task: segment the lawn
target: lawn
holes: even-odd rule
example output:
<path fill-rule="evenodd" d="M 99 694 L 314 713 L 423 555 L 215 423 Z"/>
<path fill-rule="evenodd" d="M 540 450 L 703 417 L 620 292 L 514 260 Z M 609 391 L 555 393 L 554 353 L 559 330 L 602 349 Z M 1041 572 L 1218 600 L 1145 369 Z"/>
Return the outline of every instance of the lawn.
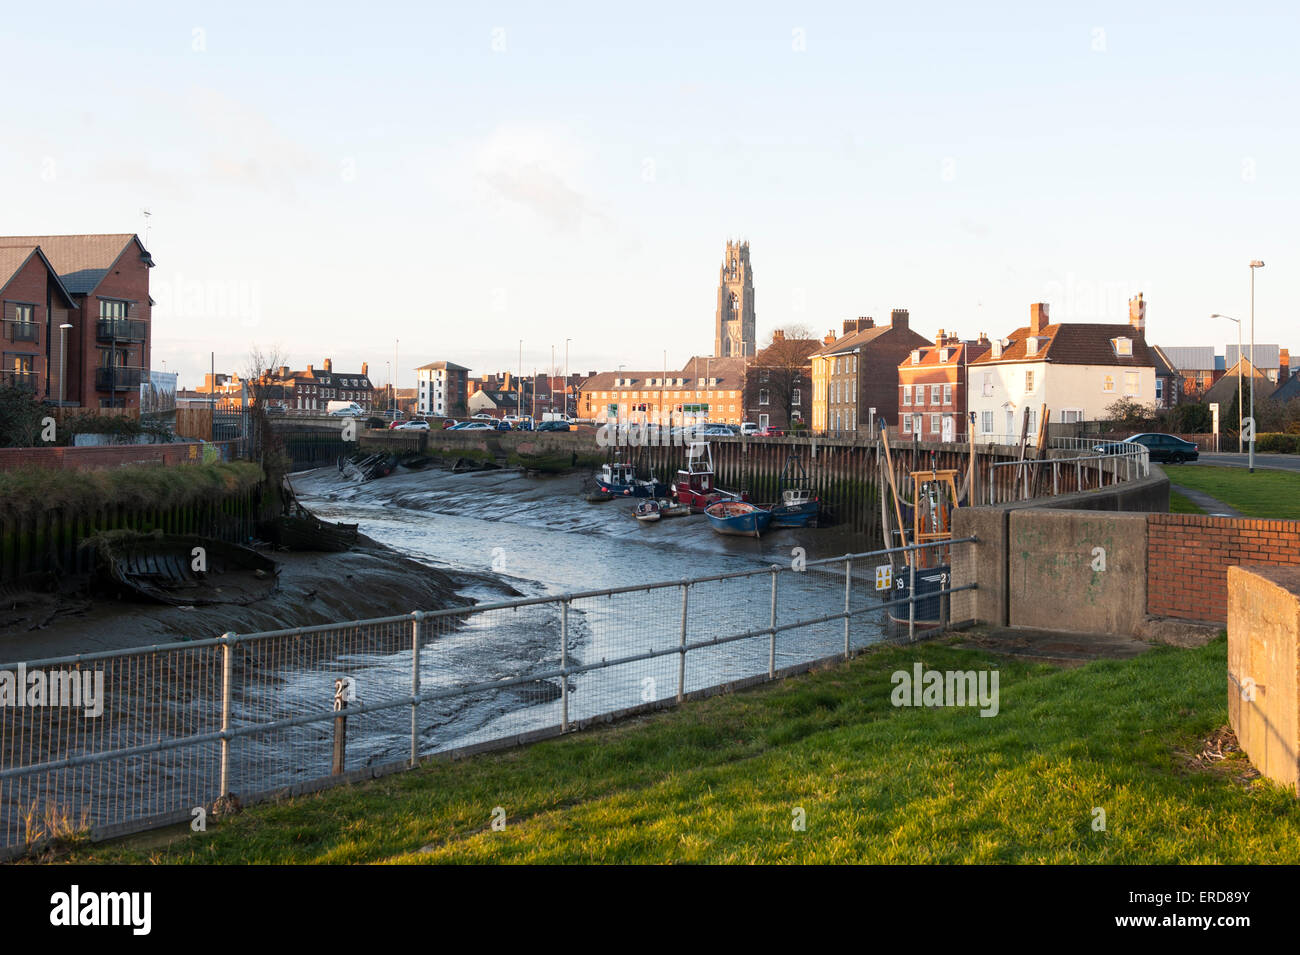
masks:
<path fill-rule="evenodd" d="M 1184 465 L 1162 465 L 1173 484 L 1204 492 L 1249 516 L 1262 518 L 1285 519 L 1300 519 L 1300 472 L 1257 468 L 1253 475 L 1245 467 L 1222 467 L 1199 464 Z"/>
<path fill-rule="evenodd" d="M 1169 513 L 1195 514 L 1204 514 L 1206 512 L 1184 495 L 1174 490 L 1170 490 Z"/>
<path fill-rule="evenodd" d="M 416 771 L 246 811 L 195 835 L 182 828 L 111 844 L 73 846 L 59 861 L 190 863 L 585 863 L 589 862 L 1234 863 L 1300 862 L 1300 802 L 1286 790 L 1255 777 L 1239 753 L 1221 761 L 1200 759 L 1204 740 L 1226 723 L 1226 637 L 1195 651 L 1161 647 L 1129 661 L 1101 661 L 1067 671 L 938 643 L 879 649 L 843 666 L 525 748 L 454 762 L 431 762 Z M 891 704 L 891 674 L 919 662 L 938 670 L 999 668 L 1000 691 L 998 715 L 982 718 L 977 708 L 897 708 Z M 496 807 L 504 827 L 491 825 Z"/>

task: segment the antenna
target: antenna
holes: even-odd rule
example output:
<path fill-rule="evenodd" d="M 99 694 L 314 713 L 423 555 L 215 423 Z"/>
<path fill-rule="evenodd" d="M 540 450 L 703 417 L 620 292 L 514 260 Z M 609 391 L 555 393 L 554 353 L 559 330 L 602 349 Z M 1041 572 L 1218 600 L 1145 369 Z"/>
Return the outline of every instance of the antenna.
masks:
<path fill-rule="evenodd" d="M 149 243 L 149 237 L 152 212 L 147 208 L 145 208 L 141 210 L 145 221 L 145 239 L 144 244 L 147 250 Z"/>

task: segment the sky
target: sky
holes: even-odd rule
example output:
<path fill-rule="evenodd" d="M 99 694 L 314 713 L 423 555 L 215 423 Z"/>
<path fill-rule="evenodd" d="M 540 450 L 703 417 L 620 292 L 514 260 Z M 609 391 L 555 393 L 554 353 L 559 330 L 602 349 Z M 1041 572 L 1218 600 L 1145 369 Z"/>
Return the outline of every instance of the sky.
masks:
<path fill-rule="evenodd" d="M 750 4 L 122 2 L 20 4 L 0 22 L 0 54 L 10 80 L 1 163 L 4 234 L 139 232 L 155 257 L 153 363 L 198 384 L 214 353 L 218 371 L 244 372 L 251 347 L 280 351 L 295 369 L 333 357 L 335 370 L 368 365 L 373 382 L 413 386 L 416 365 L 450 359 L 479 373 L 519 369 L 558 367 L 577 371 L 673 368 L 712 350 L 718 270 L 727 238 L 750 241 L 760 345 L 779 327 L 802 325 L 820 335 L 851 318 L 909 308 L 914 330 L 1000 337 L 1027 323 L 1031 302 L 1047 301 L 1054 321 L 1126 321 L 1129 296 L 1145 293 L 1149 341 L 1168 346 L 1236 342 L 1236 327 L 1211 313 L 1250 318 L 1250 260 L 1266 261 L 1256 278 L 1255 339 L 1297 349 L 1300 182 L 1300 80 L 1294 50 L 1299 15 L 1286 4 L 1000 4 Z"/>

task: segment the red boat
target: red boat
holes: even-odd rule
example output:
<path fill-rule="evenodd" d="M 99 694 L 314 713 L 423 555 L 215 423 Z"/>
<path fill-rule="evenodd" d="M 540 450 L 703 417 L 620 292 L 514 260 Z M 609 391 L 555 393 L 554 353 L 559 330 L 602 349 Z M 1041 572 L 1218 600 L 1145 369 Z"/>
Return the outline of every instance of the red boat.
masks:
<path fill-rule="evenodd" d="M 747 496 L 723 490 L 716 486 L 710 447 L 705 441 L 688 444 L 686 468 L 677 472 L 672 492 L 678 503 L 689 506 L 694 514 L 701 512 L 710 505 L 723 500 L 744 500 Z"/>

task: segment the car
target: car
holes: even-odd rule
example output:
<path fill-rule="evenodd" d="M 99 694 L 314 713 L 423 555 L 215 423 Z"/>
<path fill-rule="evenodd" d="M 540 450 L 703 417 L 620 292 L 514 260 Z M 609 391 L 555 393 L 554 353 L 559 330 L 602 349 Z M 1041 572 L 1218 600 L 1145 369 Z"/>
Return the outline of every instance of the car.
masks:
<path fill-rule="evenodd" d="M 469 421 L 456 425 L 449 429 L 457 431 L 482 430 L 497 430 L 493 425 L 485 421 Z"/>
<path fill-rule="evenodd" d="M 553 420 L 551 421 L 544 421 L 538 424 L 536 430 L 539 432 L 567 432 L 571 430 L 570 424 L 563 421 Z"/>
<path fill-rule="evenodd" d="M 740 426 L 740 434 L 746 436 L 758 434 L 761 430 L 756 422 L 743 422 Z"/>
<path fill-rule="evenodd" d="M 268 415 L 285 415 L 287 410 L 281 405 L 272 404 L 267 406 L 264 411 Z"/>
<path fill-rule="evenodd" d="M 457 427 L 459 423 L 456 419 L 448 418 L 443 420 L 441 427 L 444 429 L 451 429 Z"/>
<path fill-rule="evenodd" d="M 1094 451 L 1105 454 L 1119 454 L 1135 445 L 1140 445 L 1148 449 L 1150 461 L 1176 464 L 1199 460 L 1199 448 L 1193 443 L 1172 435 L 1157 433 L 1142 433 L 1133 435 L 1120 442 L 1107 442 L 1095 446 Z"/>
<path fill-rule="evenodd" d="M 415 419 L 407 421 L 394 423 L 393 430 L 412 431 L 429 431 L 430 427 L 427 421 L 420 419 Z"/>
<path fill-rule="evenodd" d="M 495 421 L 496 419 L 491 414 L 485 413 L 478 413 L 473 416 L 473 419 L 480 420 Z"/>
<path fill-rule="evenodd" d="M 773 437 L 784 436 L 786 432 L 780 429 L 774 428 L 769 426 L 758 431 L 756 436 L 763 437 Z"/>

